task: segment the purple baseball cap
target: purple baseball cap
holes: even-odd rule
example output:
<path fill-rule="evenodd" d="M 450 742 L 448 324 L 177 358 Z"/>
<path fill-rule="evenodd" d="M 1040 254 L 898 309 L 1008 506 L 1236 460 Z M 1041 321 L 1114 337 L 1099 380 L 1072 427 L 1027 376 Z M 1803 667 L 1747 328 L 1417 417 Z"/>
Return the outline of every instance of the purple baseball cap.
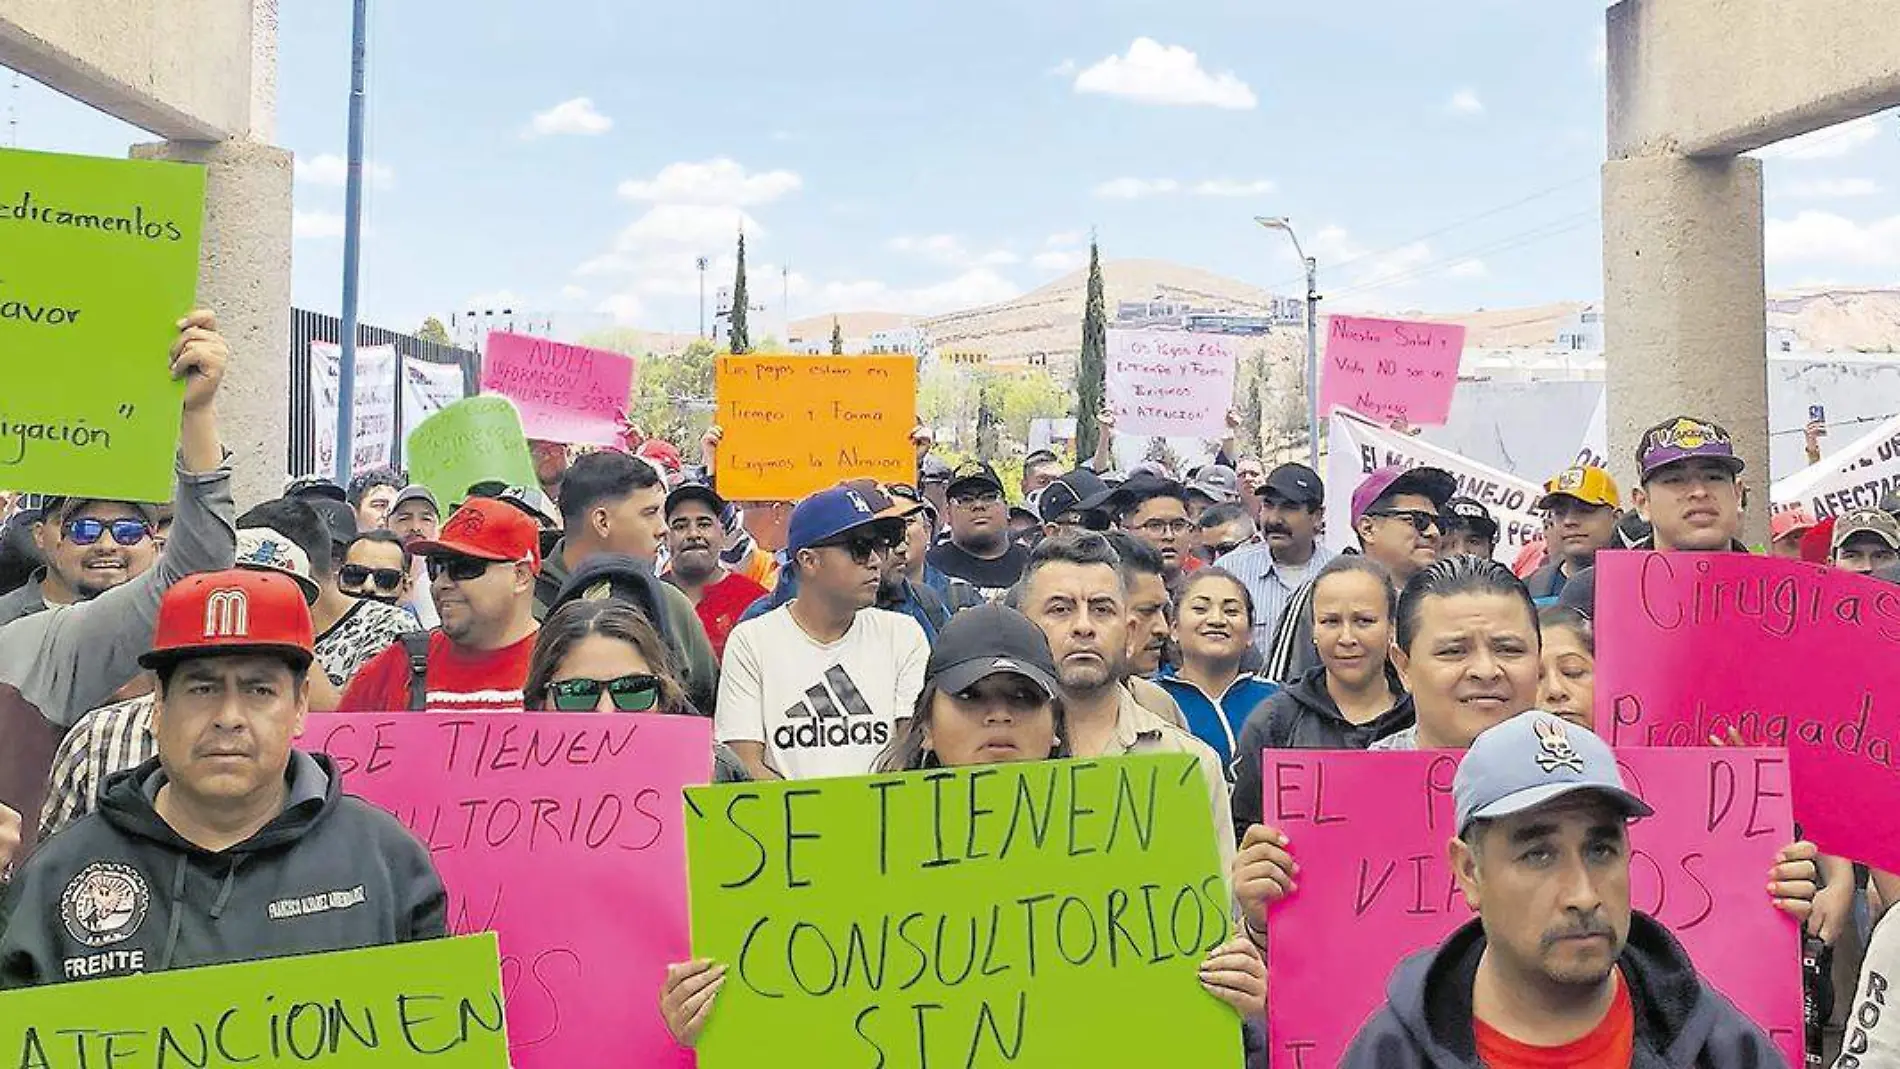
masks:
<path fill-rule="evenodd" d="M 1395 494 L 1416 494 L 1429 498 L 1437 510 L 1443 511 L 1447 503 L 1458 492 L 1455 477 L 1440 469 L 1424 467 L 1407 469 L 1394 466 L 1378 469 L 1366 476 L 1351 495 L 1351 521 L 1356 525 L 1378 499 Z"/>
<path fill-rule="evenodd" d="M 1744 462 L 1735 455 L 1731 437 L 1725 429 L 1711 421 L 1689 416 L 1674 416 L 1652 427 L 1643 435 L 1637 453 L 1640 476 L 1645 483 L 1659 468 L 1681 461 L 1698 458 L 1709 458 L 1721 463 L 1737 475 L 1744 469 Z"/>

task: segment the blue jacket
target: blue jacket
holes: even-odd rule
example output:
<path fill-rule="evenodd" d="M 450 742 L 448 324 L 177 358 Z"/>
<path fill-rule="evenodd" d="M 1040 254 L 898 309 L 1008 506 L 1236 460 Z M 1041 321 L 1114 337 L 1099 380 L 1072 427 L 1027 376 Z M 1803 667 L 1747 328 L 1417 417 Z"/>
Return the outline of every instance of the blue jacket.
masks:
<path fill-rule="evenodd" d="M 1207 695 L 1199 686 L 1180 677 L 1176 666 L 1166 664 L 1155 678 L 1155 682 L 1164 688 L 1180 707 L 1193 734 L 1214 749 L 1221 759 L 1223 767 L 1230 767 L 1238 738 L 1250 715 L 1281 690 L 1280 686 L 1257 676 L 1243 673 L 1217 698 Z"/>

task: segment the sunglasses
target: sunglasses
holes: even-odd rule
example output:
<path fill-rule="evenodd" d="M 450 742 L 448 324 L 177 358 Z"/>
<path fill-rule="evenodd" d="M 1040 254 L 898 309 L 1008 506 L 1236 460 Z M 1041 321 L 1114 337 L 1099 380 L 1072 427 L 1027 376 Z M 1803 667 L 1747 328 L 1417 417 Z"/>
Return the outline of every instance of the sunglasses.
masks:
<path fill-rule="evenodd" d="M 453 582 L 466 582 L 481 578 L 497 562 L 461 555 L 443 555 L 426 557 L 426 570 L 432 582 L 445 575 Z"/>
<path fill-rule="evenodd" d="M 1371 516 L 1407 520 L 1417 532 L 1422 534 L 1430 530 L 1437 530 L 1442 533 L 1446 528 L 1446 521 L 1438 514 L 1421 510 L 1382 510 L 1366 513 Z"/>
<path fill-rule="evenodd" d="M 338 570 L 338 578 L 341 585 L 347 588 L 360 588 L 372 583 L 378 588 L 387 592 L 393 592 L 399 588 L 405 575 L 400 569 L 386 568 L 371 568 L 367 566 L 354 564 L 345 564 Z"/>
<path fill-rule="evenodd" d="M 654 709 L 658 703 L 660 689 L 658 677 L 648 674 L 630 674 L 610 680 L 579 678 L 550 682 L 546 687 L 547 700 L 554 710 L 566 712 L 586 712 L 596 709 L 602 692 L 606 692 L 614 709 L 623 712 L 642 712 Z"/>
<path fill-rule="evenodd" d="M 890 553 L 900 544 L 900 540 L 885 535 L 875 534 L 857 534 L 845 539 L 822 544 L 819 548 L 829 547 L 845 550 L 856 564 L 864 565 L 869 563 L 874 555 Z"/>
<path fill-rule="evenodd" d="M 133 546 L 152 536 L 152 527 L 143 520 L 125 519 L 105 521 L 94 518 L 83 518 L 66 521 L 62 529 L 66 538 L 76 545 L 89 546 L 98 542 L 110 530 L 113 542 L 121 546 Z"/>

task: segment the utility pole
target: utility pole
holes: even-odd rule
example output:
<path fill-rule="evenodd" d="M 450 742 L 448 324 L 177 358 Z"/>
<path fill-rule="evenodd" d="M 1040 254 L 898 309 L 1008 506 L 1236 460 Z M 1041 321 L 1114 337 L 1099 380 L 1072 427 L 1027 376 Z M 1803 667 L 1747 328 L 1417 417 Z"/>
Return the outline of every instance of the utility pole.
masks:
<path fill-rule="evenodd" d="M 348 158 L 341 312 L 342 326 L 334 464 L 334 474 L 338 485 L 347 487 L 352 473 L 353 448 L 355 359 L 357 343 L 364 134 L 367 0 L 354 0 L 352 38 L 351 87 L 348 105 Z"/>

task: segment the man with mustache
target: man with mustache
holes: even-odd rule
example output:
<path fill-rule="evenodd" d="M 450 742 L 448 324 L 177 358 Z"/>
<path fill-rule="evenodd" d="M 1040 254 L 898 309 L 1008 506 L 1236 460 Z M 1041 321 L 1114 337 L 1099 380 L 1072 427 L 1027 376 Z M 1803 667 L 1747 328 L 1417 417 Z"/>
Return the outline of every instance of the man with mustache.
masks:
<path fill-rule="evenodd" d="M 1654 811 L 1625 788 L 1610 748 L 1593 734 L 1549 714 L 1532 710 L 1483 731 L 1461 759 L 1453 784 L 1458 834 L 1446 846 L 1459 888 L 1478 916 L 1439 946 L 1401 963 L 1389 985 L 1389 1002 L 1364 1026 L 1342 1063 L 1345 1069 L 1400 1069 L 1465 1066 L 1505 1069 L 1558 1065 L 1603 1069 L 1643 1066 L 1778 1066 L 1784 1061 L 1765 1035 L 1703 979 L 1667 929 L 1631 908 L 1629 822 Z"/>
<path fill-rule="evenodd" d="M 665 539 L 669 563 L 662 577 L 691 599 L 716 657 L 723 657 L 727 638 L 749 605 L 768 594 L 761 585 L 723 566 L 720 556 L 726 537 L 721 517 L 728 506 L 710 486 L 687 482 L 671 492 L 666 498 L 664 516 L 667 525 Z"/>
<path fill-rule="evenodd" d="M 1319 475 L 1302 464 L 1282 464 L 1259 481 L 1255 496 L 1261 541 L 1215 557 L 1212 563 L 1242 579 L 1253 599 L 1255 609 L 1252 633 L 1253 647 L 1265 654 L 1288 603 L 1337 554 L 1318 542 L 1318 530 L 1324 506 L 1324 487 Z"/>
<path fill-rule="evenodd" d="M 107 779 L 96 811 L 45 842 L 8 888 L 7 926 L 0 938 L 0 988 L 22 987 L 387 944 L 446 936 L 446 894 L 425 848 L 391 816 L 346 793 L 334 761 L 292 748 L 308 713 L 314 630 L 304 594 L 291 576 L 276 571 L 237 569 L 193 575 L 165 591 L 157 616 L 155 636 L 138 663 L 159 678 L 151 725 L 157 756 Z"/>

